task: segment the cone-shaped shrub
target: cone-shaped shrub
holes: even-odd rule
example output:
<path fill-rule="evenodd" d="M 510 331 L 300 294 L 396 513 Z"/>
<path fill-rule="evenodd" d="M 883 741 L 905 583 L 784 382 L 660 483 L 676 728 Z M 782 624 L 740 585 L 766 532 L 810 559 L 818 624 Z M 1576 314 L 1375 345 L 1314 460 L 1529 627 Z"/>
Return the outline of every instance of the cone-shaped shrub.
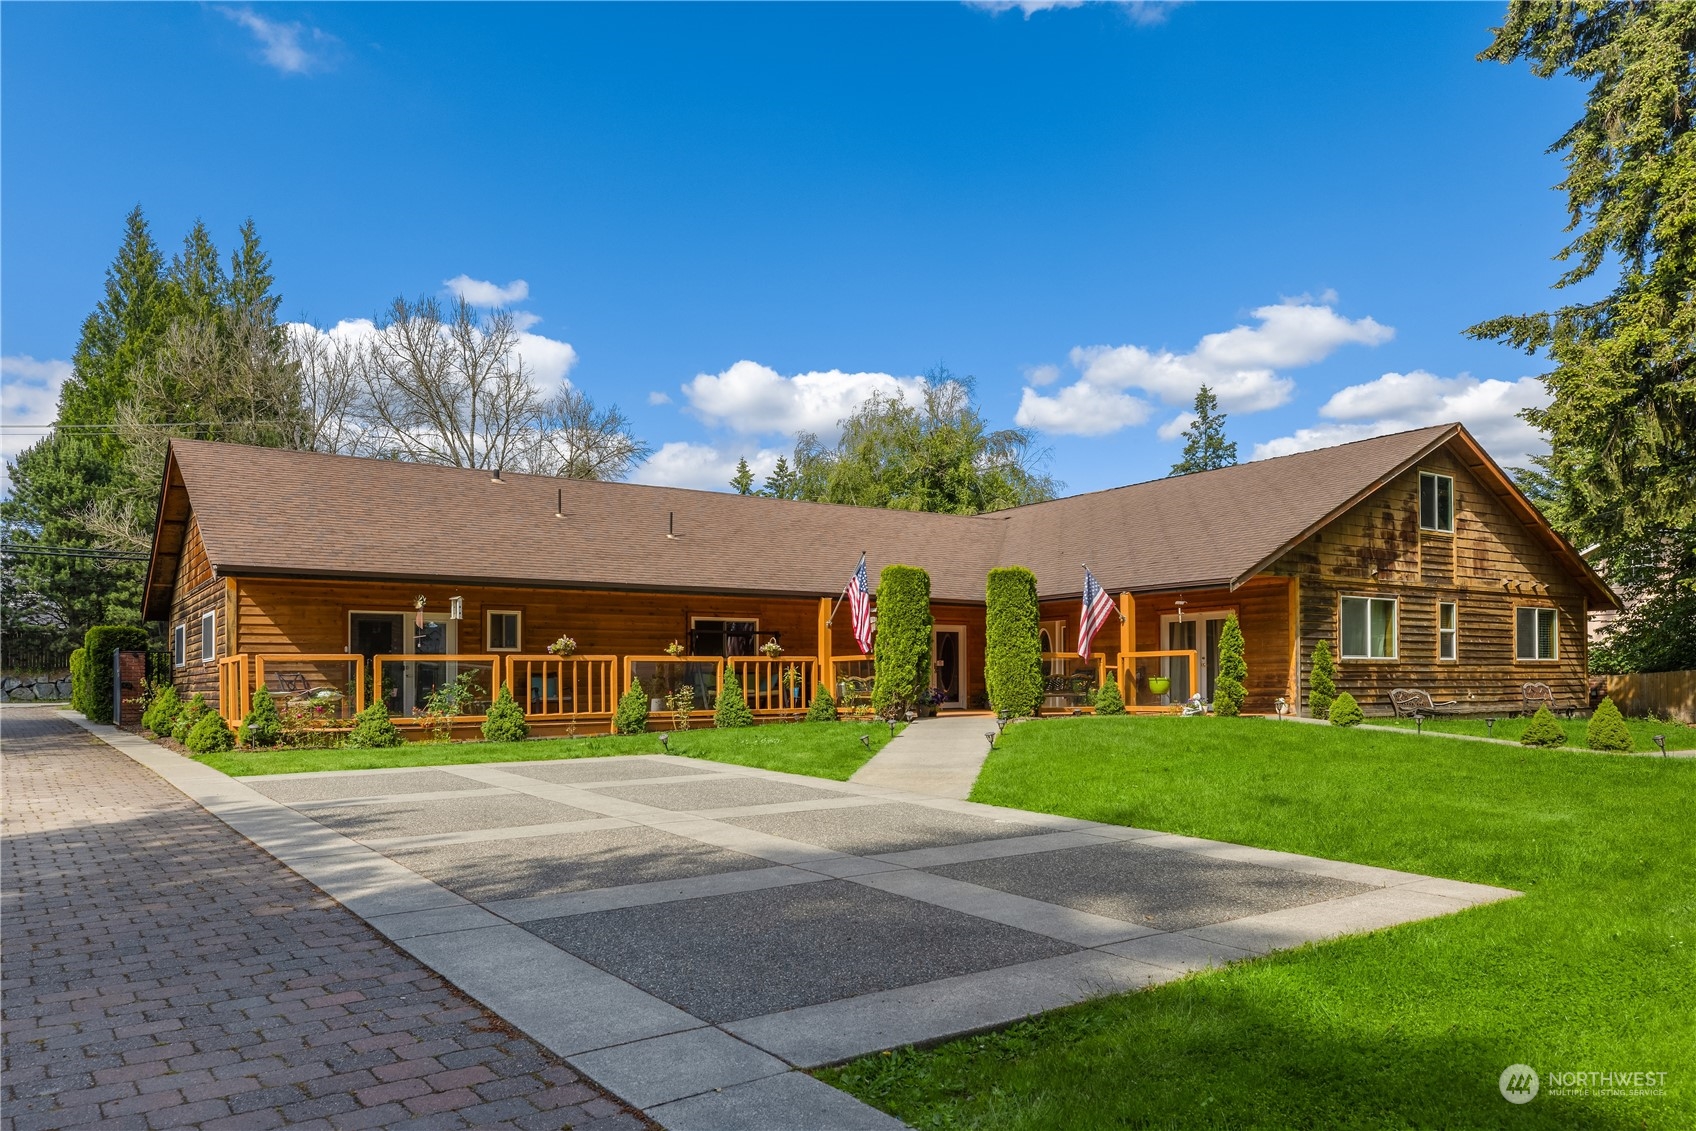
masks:
<path fill-rule="evenodd" d="M 1094 703 L 1096 715 L 1125 715 L 1125 705 L 1115 677 L 1109 673 L 1103 686 L 1096 695 Z"/>
<path fill-rule="evenodd" d="M 618 734 L 636 734 L 645 732 L 649 714 L 649 701 L 639 679 L 633 679 L 631 685 L 619 700 L 615 713 L 614 726 Z"/>
<path fill-rule="evenodd" d="M 1247 673 L 1244 639 L 1236 613 L 1230 613 L 1226 620 L 1219 639 L 1219 668 L 1215 685 L 1213 708 L 1215 715 L 1231 717 L 1239 716 L 1246 698 L 1245 682 Z"/>
<path fill-rule="evenodd" d="M 191 752 L 201 754 L 231 750 L 235 743 L 235 737 L 224 720 L 218 712 L 208 710 L 203 712 L 188 732 L 184 743 Z"/>
<path fill-rule="evenodd" d="M 72 679 L 71 708 L 88 716 L 92 708 L 89 702 L 89 695 L 85 648 L 79 647 L 71 652 L 68 662 Z"/>
<path fill-rule="evenodd" d="M 877 625 L 874 646 L 875 667 L 872 706 L 878 715 L 909 710 L 917 704 L 922 691 L 929 687 L 933 622 L 930 607 L 930 577 L 922 568 L 892 564 L 882 570 L 876 598 Z"/>
<path fill-rule="evenodd" d="M 1551 748 L 1564 745 L 1567 739 L 1566 732 L 1546 706 L 1541 706 L 1520 738 L 1521 745 Z"/>
<path fill-rule="evenodd" d="M 142 723 L 145 728 L 157 735 L 165 736 L 170 734 L 183 705 L 174 685 L 168 683 L 157 688 L 142 718 Z"/>
<path fill-rule="evenodd" d="M 494 742 L 521 742 L 528 737 L 530 729 L 523 710 L 513 697 L 509 685 L 503 684 L 486 712 L 481 731 L 486 740 Z"/>
<path fill-rule="evenodd" d="M 1041 625 L 1035 573 L 1023 567 L 1008 567 L 989 570 L 986 583 L 985 682 L 991 705 L 1001 716 L 1035 716 L 1041 704 L 1045 684 L 1041 649 Z"/>
<path fill-rule="evenodd" d="M 819 683 L 815 695 L 806 715 L 806 722 L 835 722 L 838 717 L 835 701 L 824 684 Z"/>
<path fill-rule="evenodd" d="M 1632 737 L 1619 710 L 1610 698 L 1604 698 L 1595 711 L 1587 726 L 1586 733 L 1586 745 L 1590 750 L 1611 751 L 1630 751 L 1633 745 Z"/>
<path fill-rule="evenodd" d="M 392 721 L 384 702 L 380 698 L 356 715 L 354 727 L 344 741 L 343 746 L 365 749 L 398 747 L 404 745 L 405 739 Z"/>
<path fill-rule="evenodd" d="M 720 729 L 750 727 L 754 725 L 754 717 L 746 702 L 740 681 L 735 672 L 727 665 L 722 688 L 718 698 L 714 716 L 714 726 Z"/>
<path fill-rule="evenodd" d="M 190 730 L 209 709 L 202 693 L 196 693 L 180 710 L 171 732 L 171 737 L 176 741 L 186 744 Z"/>
<path fill-rule="evenodd" d="M 1336 697 L 1329 707 L 1328 716 L 1331 725 L 1349 727 L 1361 724 L 1364 720 L 1364 715 L 1357 702 L 1351 694 L 1344 692 Z"/>
<path fill-rule="evenodd" d="M 250 708 L 242 721 L 238 734 L 240 745 L 251 747 L 268 747 L 276 745 L 281 739 L 283 731 L 282 719 L 267 688 L 260 686 L 254 691 Z"/>
<path fill-rule="evenodd" d="M 1323 638 L 1316 643 L 1312 653 L 1309 683 L 1309 716 L 1313 718 L 1328 718 L 1330 708 L 1336 697 L 1334 658 L 1328 640 Z"/>

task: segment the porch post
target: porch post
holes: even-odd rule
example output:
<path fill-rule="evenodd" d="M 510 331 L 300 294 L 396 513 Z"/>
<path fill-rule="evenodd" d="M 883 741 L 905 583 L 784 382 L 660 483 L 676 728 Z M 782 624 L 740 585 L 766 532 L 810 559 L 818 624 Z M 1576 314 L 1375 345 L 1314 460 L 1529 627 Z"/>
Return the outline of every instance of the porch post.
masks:
<path fill-rule="evenodd" d="M 831 696 L 835 695 L 832 667 L 832 645 L 830 621 L 832 599 L 828 597 L 819 598 L 817 625 L 817 675 L 816 682 L 829 688 Z M 816 688 L 806 690 L 809 701 Z"/>
<path fill-rule="evenodd" d="M 1120 642 L 1117 679 L 1121 694 L 1131 706 L 1136 706 L 1135 691 L 1128 678 L 1132 670 L 1132 654 L 1135 649 L 1135 598 L 1130 592 L 1121 592 L 1119 596 L 1119 611 L 1122 619 L 1119 628 L 1119 638 Z"/>

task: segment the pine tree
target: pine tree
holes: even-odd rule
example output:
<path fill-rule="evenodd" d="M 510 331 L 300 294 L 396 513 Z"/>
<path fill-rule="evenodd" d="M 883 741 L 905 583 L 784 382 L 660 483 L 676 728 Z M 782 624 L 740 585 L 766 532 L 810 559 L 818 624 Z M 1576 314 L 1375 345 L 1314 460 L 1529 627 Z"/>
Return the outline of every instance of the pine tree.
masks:
<path fill-rule="evenodd" d="M 1193 405 L 1194 418 L 1184 432 L 1185 442 L 1182 460 L 1172 466 L 1170 475 L 1174 476 L 1215 469 L 1235 465 L 1238 461 L 1236 443 L 1226 439 L 1224 427 L 1228 415 L 1217 412 L 1218 399 L 1204 383 L 1198 390 Z"/>
<path fill-rule="evenodd" d="M 68 425 L 108 425 L 113 421 L 117 408 L 131 390 L 130 370 L 147 360 L 158 346 L 179 306 L 165 272 L 165 263 L 139 205 L 126 217 L 124 237 L 115 259 L 107 271 L 104 297 L 84 322 L 81 337 L 72 357 L 73 372 L 61 390 L 58 423 Z M 114 438 L 107 444 L 114 452 L 118 446 Z"/>
<path fill-rule="evenodd" d="M 766 479 L 760 493 L 765 496 L 784 499 L 798 498 L 798 476 L 785 457 L 780 455 L 772 472 Z"/>
<path fill-rule="evenodd" d="M 745 496 L 753 494 L 754 490 L 754 474 L 745 457 L 739 458 L 735 474 L 730 483 L 737 494 Z"/>

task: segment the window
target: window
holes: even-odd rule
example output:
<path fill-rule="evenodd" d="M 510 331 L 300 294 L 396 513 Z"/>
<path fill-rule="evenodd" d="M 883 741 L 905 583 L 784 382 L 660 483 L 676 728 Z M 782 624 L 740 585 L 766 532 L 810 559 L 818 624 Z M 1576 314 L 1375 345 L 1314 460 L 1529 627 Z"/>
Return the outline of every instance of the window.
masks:
<path fill-rule="evenodd" d="M 486 614 L 487 618 L 487 647 L 489 651 L 520 651 L 521 631 L 521 613 L 517 611 L 491 611 Z"/>
<path fill-rule="evenodd" d="M 180 668 L 186 664 L 186 625 L 179 624 L 173 629 L 172 640 L 172 647 L 173 665 Z"/>
<path fill-rule="evenodd" d="M 755 655 L 759 646 L 766 641 L 760 638 L 757 620 L 738 620 L 694 618 L 691 623 L 689 650 L 690 655 L 730 657 Z"/>
<path fill-rule="evenodd" d="M 1454 513 L 1453 509 L 1454 481 L 1452 477 L 1430 473 L 1420 473 L 1420 525 L 1423 530 L 1452 533 L 1454 529 Z"/>
<path fill-rule="evenodd" d="M 1344 659 L 1396 659 L 1396 599 L 1386 598 L 1343 597 L 1341 611 L 1342 633 L 1342 654 Z"/>
<path fill-rule="evenodd" d="M 1521 607 L 1516 609 L 1516 660 L 1554 660 L 1558 658 L 1556 637 L 1557 611 L 1551 608 Z"/>
<path fill-rule="evenodd" d="M 1440 602 L 1438 606 L 1438 659 L 1443 660 L 1457 660 L 1457 605 L 1452 602 Z"/>
<path fill-rule="evenodd" d="M 210 611 L 203 614 L 200 620 L 201 641 L 200 646 L 200 659 L 203 663 L 215 661 L 216 654 L 215 612 Z"/>

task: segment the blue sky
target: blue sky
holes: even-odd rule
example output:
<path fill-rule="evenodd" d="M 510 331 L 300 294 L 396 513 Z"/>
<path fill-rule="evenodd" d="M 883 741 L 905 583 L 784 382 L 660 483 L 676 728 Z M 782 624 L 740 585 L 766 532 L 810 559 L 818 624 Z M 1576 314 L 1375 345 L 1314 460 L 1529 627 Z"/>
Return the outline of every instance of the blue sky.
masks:
<path fill-rule="evenodd" d="M 938 365 L 973 376 L 992 422 L 1035 427 L 1069 489 L 1086 490 L 1158 476 L 1178 457 L 1180 414 L 1203 379 L 1220 390 L 1244 458 L 1459 417 L 1508 463 L 1538 448 L 1514 412 L 1542 397 L 1538 360 L 1460 335 L 1475 320 L 1548 305 L 1565 216 L 1550 144 L 1581 110 L 1579 85 L 1475 60 L 1503 4 L 1097 4 L 1028 12 L 959 5 L 48 5 L 0 6 L 0 311 L 7 423 L 51 417 L 52 393 L 135 203 L 170 248 L 199 216 L 226 246 L 251 215 L 273 256 L 286 317 L 325 326 L 370 317 L 397 294 L 465 292 L 524 312 L 539 372 L 620 404 L 659 452 L 638 479 L 719 487 L 739 453 L 767 464 L 799 426 L 828 432 L 846 404 Z"/>

